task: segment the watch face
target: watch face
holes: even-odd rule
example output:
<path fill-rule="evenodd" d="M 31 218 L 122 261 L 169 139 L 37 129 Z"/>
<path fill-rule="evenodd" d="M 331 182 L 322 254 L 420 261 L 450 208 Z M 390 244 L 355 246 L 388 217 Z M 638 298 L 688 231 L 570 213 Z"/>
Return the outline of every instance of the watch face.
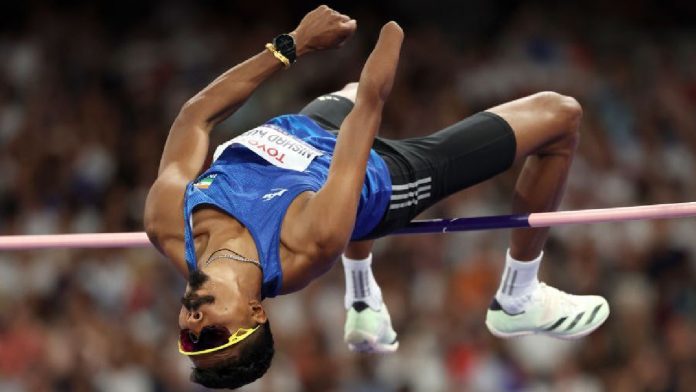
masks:
<path fill-rule="evenodd" d="M 285 56 L 290 62 L 290 63 L 294 63 L 296 58 L 294 38 L 288 34 L 281 34 L 273 39 L 273 44 L 277 50 Z"/>
<path fill-rule="evenodd" d="M 277 36 L 273 43 L 277 50 L 284 53 L 290 50 L 294 51 L 294 40 L 291 35 L 285 34 Z"/>

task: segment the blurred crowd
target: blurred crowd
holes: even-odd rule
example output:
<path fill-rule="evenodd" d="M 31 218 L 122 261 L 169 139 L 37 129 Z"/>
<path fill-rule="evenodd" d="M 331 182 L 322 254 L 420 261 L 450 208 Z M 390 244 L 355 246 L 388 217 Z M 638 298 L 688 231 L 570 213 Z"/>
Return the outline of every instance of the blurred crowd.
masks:
<path fill-rule="evenodd" d="M 386 357 L 362 356 L 349 352 L 343 342 L 343 272 L 339 266 L 298 294 L 267 300 L 278 351 L 268 375 L 244 391 L 694 391 L 696 374 L 696 220 L 686 219 L 554 228 L 544 256 L 542 279 L 570 293 L 597 293 L 608 297 L 613 311 L 605 326 L 581 341 L 569 342 L 534 337 L 504 341 L 490 336 L 482 320 L 497 286 L 509 233 L 503 231 L 384 238 L 377 243 L 374 268 L 402 343 L 398 353 Z M 546 89 L 576 97 L 584 108 L 581 142 L 561 209 L 578 209 L 689 201 L 696 193 L 696 30 L 682 24 L 678 8 L 667 15 L 647 1 L 629 6 L 526 3 L 505 7 L 481 1 L 466 6 L 451 1 L 451 12 L 435 12 L 433 6 L 407 1 L 360 6 L 346 1 L 344 10 L 359 20 L 359 33 L 342 49 L 305 58 L 264 85 L 237 114 L 214 131 L 216 144 L 273 116 L 297 111 L 315 96 L 335 90 L 356 79 L 380 25 L 389 18 L 403 20 L 406 36 L 398 77 L 386 110 L 382 136 L 396 138 L 425 135 L 492 105 Z M 310 5 L 164 2 L 54 2 L 29 1 L 3 6 L 0 46 L 0 234 L 142 231 L 142 204 L 155 175 L 168 128 L 183 102 L 225 69 L 259 51 L 276 34 L 292 29 Z M 185 281 L 152 249 L 0 252 L 0 391 L 189 391 L 202 389 L 188 381 L 190 362 L 176 351 L 176 318 Z M 517 171 L 513 170 L 450 198 L 426 213 L 427 217 L 506 214 Z"/>

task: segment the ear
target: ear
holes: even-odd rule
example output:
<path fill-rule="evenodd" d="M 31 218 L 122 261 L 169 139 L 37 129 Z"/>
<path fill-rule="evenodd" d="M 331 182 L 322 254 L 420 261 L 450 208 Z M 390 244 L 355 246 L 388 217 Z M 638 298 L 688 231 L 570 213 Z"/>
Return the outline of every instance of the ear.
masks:
<path fill-rule="evenodd" d="M 263 324 L 267 322 L 267 316 L 263 307 L 260 301 L 256 300 L 252 300 L 248 303 L 251 309 L 251 318 L 259 324 Z"/>

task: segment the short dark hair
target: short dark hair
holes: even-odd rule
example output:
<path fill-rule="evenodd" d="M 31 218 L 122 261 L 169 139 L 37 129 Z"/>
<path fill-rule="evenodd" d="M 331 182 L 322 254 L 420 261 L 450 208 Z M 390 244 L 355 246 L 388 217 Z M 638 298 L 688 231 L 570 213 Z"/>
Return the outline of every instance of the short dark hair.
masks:
<path fill-rule="evenodd" d="M 202 385 L 209 388 L 224 388 L 235 389 L 252 382 L 264 375 L 270 366 L 274 353 L 274 343 L 269 321 L 261 326 L 257 332 L 259 335 L 248 342 L 239 342 L 244 345 L 240 351 L 239 355 L 214 367 L 202 369 L 194 367 L 190 377 L 191 381 Z"/>

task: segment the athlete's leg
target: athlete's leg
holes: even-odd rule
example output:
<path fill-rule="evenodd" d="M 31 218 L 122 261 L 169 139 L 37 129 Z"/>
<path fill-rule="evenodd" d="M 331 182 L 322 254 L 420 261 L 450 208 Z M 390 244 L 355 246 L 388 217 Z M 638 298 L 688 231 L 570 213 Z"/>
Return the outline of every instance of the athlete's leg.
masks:
<path fill-rule="evenodd" d="M 578 138 L 577 134 L 582 111 L 579 104 L 572 98 L 548 91 L 507 103 L 469 117 L 429 136 L 402 140 L 377 139 L 375 149 L 385 160 L 392 176 L 392 202 L 385 218 L 368 238 L 376 238 L 405 225 L 418 214 L 443 198 L 490 178 L 509 168 L 515 160 L 526 160 L 513 199 L 513 209 L 517 212 L 552 211 L 558 206 Z M 547 235 L 548 229 L 513 230 L 512 255 L 521 260 L 533 260 L 540 252 Z"/>
<path fill-rule="evenodd" d="M 352 102 L 355 103 L 358 85 L 358 83 L 356 82 L 352 82 L 347 84 L 342 89 L 336 92 L 332 93 L 332 95 L 335 95 L 344 97 L 348 99 Z"/>
<path fill-rule="evenodd" d="M 511 242 L 499 288 L 487 316 L 486 324 L 493 333 L 502 337 L 507 337 L 533 333 L 541 333 L 564 338 L 574 338 L 587 335 L 603 323 L 609 312 L 607 302 L 599 296 L 575 296 L 564 293 L 538 282 L 537 274 L 542 255 L 542 249 L 548 235 L 548 229 L 514 229 L 511 235 Z M 516 161 L 524 160 L 524 165 L 516 185 L 513 197 L 513 211 L 519 213 L 554 211 L 559 205 L 578 140 L 578 130 L 583 111 L 575 99 L 555 93 L 543 92 L 498 106 L 488 110 L 503 118 L 512 128 L 516 141 Z"/>
<path fill-rule="evenodd" d="M 375 309 L 379 309 L 382 304 L 382 298 L 381 291 L 374 278 L 371 266 L 372 262 L 372 248 L 374 241 L 370 240 L 364 241 L 354 241 L 349 243 L 343 254 L 342 261 L 344 268 L 346 284 L 346 289 L 344 305 L 347 310 L 357 302 L 361 302 Z"/>
<path fill-rule="evenodd" d="M 371 267 L 372 261 L 372 247 L 374 240 L 351 242 L 347 247 L 342 258 L 345 273 L 346 291 L 344 304 L 347 311 L 346 321 L 344 331 L 344 339 L 352 351 L 379 353 L 394 352 L 398 347 L 397 336 L 391 325 L 391 320 L 386 306 L 383 301 L 381 291 L 373 275 Z"/>
<path fill-rule="evenodd" d="M 517 145 L 515 157 L 516 161 L 524 160 L 524 165 L 515 187 L 512 205 L 513 212 L 519 213 L 555 211 L 559 205 L 578 140 L 578 133 L 582 112 L 580 104 L 573 98 L 550 92 L 544 92 L 497 106 L 488 110 L 501 116 L 513 129 Z M 518 260 L 533 260 L 540 254 L 548 234 L 548 228 L 512 230 L 510 252 L 512 257 Z"/>
<path fill-rule="evenodd" d="M 366 258 L 371 254 L 374 241 L 372 240 L 366 240 L 364 241 L 353 241 L 348 244 L 344 253 L 345 256 L 354 259 L 362 259 Z"/>
<path fill-rule="evenodd" d="M 332 131 L 338 131 L 343 121 L 353 108 L 357 91 L 357 83 L 348 83 L 341 90 L 324 95 L 318 97 L 305 106 L 299 113 L 307 116 L 311 118 L 325 129 Z"/>

